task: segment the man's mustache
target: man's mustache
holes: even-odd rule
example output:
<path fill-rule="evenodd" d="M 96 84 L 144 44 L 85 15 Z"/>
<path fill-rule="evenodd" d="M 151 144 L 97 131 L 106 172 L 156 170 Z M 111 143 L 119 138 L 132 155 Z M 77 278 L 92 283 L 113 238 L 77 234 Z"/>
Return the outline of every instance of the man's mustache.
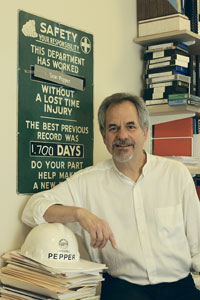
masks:
<path fill-rule="evenodd" d="M 132 141 L 127 140 L 129 139 L 118 139 L 114 141 L 112 145 L 113 147 L 116 146 L 133 146 L 136 144 Z"/>

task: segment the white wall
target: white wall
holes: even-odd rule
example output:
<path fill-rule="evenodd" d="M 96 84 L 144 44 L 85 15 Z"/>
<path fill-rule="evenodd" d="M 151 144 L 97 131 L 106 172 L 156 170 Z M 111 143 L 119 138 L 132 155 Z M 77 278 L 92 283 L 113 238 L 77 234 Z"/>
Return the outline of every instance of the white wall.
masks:
<path fill-rule="evenodd" d="M 16 195 L 16 165 L 17 103 L 17 39 L 18 29 L 17 25 L 18 9 L 20 9 L 61 23 L 93 34 L 94 38 L 94 111 L 95 116 L 94 125 L 95 138 L 94 149 L 94 163 L 108 157 L 108 155 L 102 142 L 98 129 L 96 115 L 98 107 L 103 98 L 114 92 L 122 91 L 135 93 L 139 95 L 142 85 L 141 75 L 142 73 L 142 63 L 140 57 L 140 46 L 134 44 L 133 39 L 136 35 L 137 30 L 136 23 L 136 0 L 58 0 L 54 1 L 44 0 L 20 0 L 8 1 L 1 1 L 0 8 L 0 27 L 1 35 L 0 62 L 1 94 L 0 107 L 1 115 L 0 120 L 1 156 L 1 171 L 0 186 L 1 190 L 0 223 L 0 256 L 5 252 L 20 247 L 29 228 L 22 224 L 20 217 L 28 196 Z"/>

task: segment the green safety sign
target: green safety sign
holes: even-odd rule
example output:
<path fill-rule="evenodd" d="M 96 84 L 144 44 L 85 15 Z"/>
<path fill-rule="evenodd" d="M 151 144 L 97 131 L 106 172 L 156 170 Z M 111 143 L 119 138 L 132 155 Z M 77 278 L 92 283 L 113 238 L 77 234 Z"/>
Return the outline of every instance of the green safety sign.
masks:
<path fill-rule="evenodd" d="M 39 192 L 53 187 L 79 170 L 93 164 L 93 35 L 67 26 L 23 11 L 19 11 L 18 79 L 18 167 L 17 192 L 22 194 Z"/>

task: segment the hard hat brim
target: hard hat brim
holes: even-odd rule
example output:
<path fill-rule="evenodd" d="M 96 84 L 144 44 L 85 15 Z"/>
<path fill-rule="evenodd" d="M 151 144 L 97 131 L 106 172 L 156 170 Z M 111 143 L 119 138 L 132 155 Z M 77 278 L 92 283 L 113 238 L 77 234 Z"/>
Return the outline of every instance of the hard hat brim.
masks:
<path fill-rule="evenodd" d="M 97 270 L 106 269 L 106 265 L 97 263 L 82 259 L 78 259 L 80 260 L 75 262 L 70 262 L 64 263 L 63 261 L 62 267 L 60 262 L 51 260 L 44 260 L 44 259 L 40 261 L 39 259 L 35 260 L 27 255 L 22 254 L 20 250 L 17 252 L 22 256 L 31 260 L 44 266 L 45 267 L 52 269 L 59 272 L 80 272 L 93 271 Z"/>

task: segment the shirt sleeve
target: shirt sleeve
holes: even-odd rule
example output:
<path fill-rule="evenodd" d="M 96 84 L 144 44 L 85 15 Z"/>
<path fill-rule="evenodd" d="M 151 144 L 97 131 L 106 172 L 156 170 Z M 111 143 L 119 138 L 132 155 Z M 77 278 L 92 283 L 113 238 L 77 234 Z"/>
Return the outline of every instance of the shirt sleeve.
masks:
<path fill-rule="evenodd" d="M 37 193 L 32 196 L 31 197 L 28 201 L 26 205 L 22 214 L 22 221 L 29 226 L 32 227 L 46 222 L 43 216 L 44 216 L 45 211 L 51 206 L 57 204 L 64 205 L 77 206 L 77 204 L 71 192 L 69 185 L 67 181 L 64 181 L 53 188 L 53 189 Z"/>
<path fill-rule="evenodd" d="M 185 187 L 183 201 L 184 218 L 185 226 L 185 230 L 189 246 L 192 259 L 192 269 L 198 272 L 200 272 L 200 204 L 198 196 L 196 190 L 195 185 L 191 176 L 190 174 L 190 177 Z"/>

